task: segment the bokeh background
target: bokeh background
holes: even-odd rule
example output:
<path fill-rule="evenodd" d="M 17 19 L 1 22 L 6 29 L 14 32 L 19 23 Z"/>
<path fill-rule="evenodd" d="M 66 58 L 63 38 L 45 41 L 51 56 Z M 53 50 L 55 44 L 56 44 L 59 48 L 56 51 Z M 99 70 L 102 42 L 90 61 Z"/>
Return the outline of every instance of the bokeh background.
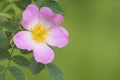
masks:
<path fill-rule="evenodd" d="M 60 4 L 64 6 L 63 7 L 65 10 L 65 21 L 63 25 L 69 32 L 69 45 L 61 50 L 56 50 L 56 58 L 55 62 L 60 66 L 63 71 L 65 76 L 65 80 L 120 80 L 120 0 L 59 0 Z"/>
<path fill-rule="evenodd" d="M 63 24 L 61 25 L 64 26 L 69 32 L 69 43 L 66 47 L 61 49 L 57 48 L 54 48 L 56 55 L 55 59 L 53 63 L 57 64 L 62 71 L 63 71 L 65 80 L 120 80 L 120 0 L 58 0 L 59 4 L 64 8 L 65 12 L 64 16 L 65 20 Z M 24 72 L 25 73 L 28 80 L 50 80 L 45 69 L 40 74 L 36 75 L 32 75 L 29 70 L 24 68 L 20 67 Z M 13 79 L 9 73 L 8 71 L 9 80 L 13 80 Z M 1 65 L 4 62 L 0 62 Z M 13 62 L 11 65 L 15 65 Z M 17 50 L 15 53 L 17 54 Z"/>

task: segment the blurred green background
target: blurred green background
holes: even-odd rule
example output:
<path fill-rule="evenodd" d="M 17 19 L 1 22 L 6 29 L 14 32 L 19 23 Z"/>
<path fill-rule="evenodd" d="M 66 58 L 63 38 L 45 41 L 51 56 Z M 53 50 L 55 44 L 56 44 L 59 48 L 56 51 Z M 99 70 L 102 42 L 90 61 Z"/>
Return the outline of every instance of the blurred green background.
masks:
<path fill-rule="evenodd" d="M 57 64 L 62 71 L 63 71 L 65 80 L 120 80 L 120 0 L 58 0 L 58 1 L 65 11 L 64 17 L 65 19 L 64 23 L 61 25 L 64 26 L 69 32 L 69 43 L 66 47 L 61 49 L 57 48 L 54 48 L 56 55 L 55 59 L 53 63 Z M 40 74 L 36 75 L 32 75 L 28 69 L 22 68 L 21 68 L 27 76 L 28 80 L 50 80 L 45 69 Z M 9 80 L 13 80 L 11 76 Z"/>
<path fill-rule="evenodd" d="M 64 27 L 68 29 L 69 33 L 69 45 L 66 47 L 60 50 L 56 50 L 56 58 L 55 62 L 60 66 L 64 73 L 65 79 L 66 80 L 120 80 L 120 0 L 59 0 L 61 4 L 64 8 L 65 10 L 65 21 L 63 25 Z"/>

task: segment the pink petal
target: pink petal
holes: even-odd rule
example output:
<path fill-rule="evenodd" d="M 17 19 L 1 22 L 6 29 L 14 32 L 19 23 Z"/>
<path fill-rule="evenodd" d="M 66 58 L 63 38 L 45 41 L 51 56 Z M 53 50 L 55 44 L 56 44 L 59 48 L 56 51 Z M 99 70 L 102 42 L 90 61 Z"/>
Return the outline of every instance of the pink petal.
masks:
<path fill-rule="evenodd" d="M 34 54 L 34 57 L 36 61 L 41 63 L 46 64 L 51 63 L 49 62 L 53 61 L 54 57 L 54 53 L 52 49 L 50 48 L 45 44 L 39 44 L 38 46 L 37 44 L 33 50 Z"/>
<path fill-rule="evenodd" d="M 13 40 L 17 48 L 25 50 L 27 50 L 31 51 L 32 49 L 33 46 L 34 48 L 34 41 L 32 40 L 31 33 L 27 31 L 21 31 L 17 33 L 15 34 L 17 35 L 15 35 Z"/>
<path fill-rule="evenodd" d="M 54 24 L 53 17 L 56 15 L 54 13 L 50 8 L 46 7 L 42 7 L 39 12 L 39 18 L 40 22 L 50 28 L 55 26 L 55 22 Z"/>
<path fill-rule="evenodd" d="M 48 36 L 48 40 L 47 43 L 52 46 L 56 46 L 60 48 L 66 46 L 68 43 L 68 32 L 62 27 L 55 27 L 57 28 L 53 28 L 50 32 Z"/>
<path fill-rule="evenodd" d="M 54 13 L 50 8 L 46 7 L 42 7 L 39 12 L 39 16 L 40 18 L 42 17 L 45 18 L 43 17 L 47 18 L 50 18 L 54 16 L 55 14 Z"/>
<path fill-rule="evenodd" d="M 45 24 L 50 27 L 54 27 L 60 25 L 64 20 L 63 16 L 59 14 L 55 14 L 51 9 L 47 7 L 44 7 L 40 9 L 39 15 L 40 23 L 41 21 L 44 25 Z"/>
<path fill-rule="evenodd" d="M 23 13 L 23 18 L 21 23 L 24 28 L 28 30 L 32 27 L 36 25 L 39 20 L 38 15 L 39 10 L 36 5 L 30 4 Z"/>
<path fill-rule="evenodd" d="M 56 14 L 53 19 L 56 25 L 60 25 L 64 20 L 63 16 L 59 14 Z"/>

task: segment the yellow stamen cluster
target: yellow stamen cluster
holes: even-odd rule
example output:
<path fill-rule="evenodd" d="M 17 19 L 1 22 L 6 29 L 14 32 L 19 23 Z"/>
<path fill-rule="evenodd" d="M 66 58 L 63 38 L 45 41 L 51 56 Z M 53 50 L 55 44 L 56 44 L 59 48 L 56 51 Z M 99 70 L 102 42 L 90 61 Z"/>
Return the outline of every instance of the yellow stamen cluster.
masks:
<path fill-rule="evenodd" d="M 49 31 L 49 29 L 45 27 L 40 23 L 38 23 L 34 28 L 29 31 L 31 31 L 33 40 L 35 40 L 37 42 L 45 42 L 46 41 L 46 37 Z"/>

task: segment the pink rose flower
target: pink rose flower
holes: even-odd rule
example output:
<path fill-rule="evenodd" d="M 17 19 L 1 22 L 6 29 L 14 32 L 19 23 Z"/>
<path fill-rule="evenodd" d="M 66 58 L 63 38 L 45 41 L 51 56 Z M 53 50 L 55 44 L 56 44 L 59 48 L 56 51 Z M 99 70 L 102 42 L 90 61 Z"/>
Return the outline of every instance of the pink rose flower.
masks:
<path fill-rule="evenodd" d="M 54 46 L 61 48 L 67 45 L 68 43 L 68 34 L 67 29 L 66 31 L 63 27 L 59 26 L 63 21 L 64 20 L 63 16 L 59 14 L 55 14 L 52 10 L 47 7 L 43 7 L 39 10 L 36 5 L 32 4 L 30 4 L 23 13 L 23 18 L 21 23 L 24 29 L 27 29 L 22 31 L 21 31 L 15 34 L 14 39 L 13 39 L 15 44 L 17 48 L 30 51 L 33 51 L 35 60 L 38 62 L 45 64 L 47 64 L 51 62 L 52 60 L 53 62 L 54 56 L 54 51 L 47 45 Z"/>

